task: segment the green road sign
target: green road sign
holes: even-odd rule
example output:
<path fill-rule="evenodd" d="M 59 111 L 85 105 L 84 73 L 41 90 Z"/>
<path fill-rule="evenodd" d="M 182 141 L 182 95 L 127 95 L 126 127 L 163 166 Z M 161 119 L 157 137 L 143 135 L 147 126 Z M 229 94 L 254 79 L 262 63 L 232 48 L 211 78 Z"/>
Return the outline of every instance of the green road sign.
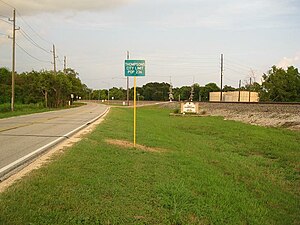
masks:
<path fill-rule="evenodd" d="M 125 76 L 131 76 L 135 77 L 136 76 L 145 76 L 145 60 L 125 60 Z"/>

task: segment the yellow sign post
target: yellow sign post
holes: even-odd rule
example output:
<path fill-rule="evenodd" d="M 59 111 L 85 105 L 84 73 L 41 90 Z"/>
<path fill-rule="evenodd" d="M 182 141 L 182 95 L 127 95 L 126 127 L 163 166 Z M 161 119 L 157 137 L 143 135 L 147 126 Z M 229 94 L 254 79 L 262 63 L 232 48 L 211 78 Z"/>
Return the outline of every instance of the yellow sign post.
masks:
<path fill-rule="evenodd" d="M 134 77 L 134 147 L 136 147 L 136 77 Z"/>
<path fill-rule="evenodd" d="M 125 60 L 125 76 L 133 76 L 134 78 L 134 126 L 133 133 L 134 131 L 133 137 L 134 147 L 136 147 L 136 128 L 137 122 L 136 103 L 136 77 L 141 76 L 145 76 L 145 60 Z"/>

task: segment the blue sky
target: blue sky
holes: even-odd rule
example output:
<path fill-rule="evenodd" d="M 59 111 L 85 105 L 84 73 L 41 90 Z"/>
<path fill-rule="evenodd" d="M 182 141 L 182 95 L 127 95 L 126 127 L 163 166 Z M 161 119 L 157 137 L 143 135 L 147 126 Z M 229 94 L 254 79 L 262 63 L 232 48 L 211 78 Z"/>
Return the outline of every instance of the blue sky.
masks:
<path fill-rule="evenodd" d="M 201 85 L 211 82 L 220 83 L 220 53 L 224 54 L 224 84 L 237 86 L 240 79 L 245 83 L 251 75 L 259 82 L 262 74 L 273 65 L 284 67 L 291 65 L 300 68 L 300 17 L 299 13 L 300 1 L 294 0 L 212 0 L 208 1 L 198 0 L 88 0 L 84 1 L 58 0 L 47 1 L 27 0 L 0 0 L 0 7 L 0 51 L 0 66 L 11 68 L 11 40 L 2 34 L 11 34 L 11 26 L 3 21 L 11 15 L 11 7 L 6 4 L 14 6 L 18 12 L 17 23 L 21 30 L 27 34 L 41 47 L 50 51 L 52 42 L 56 45 L 58 56 L 58 69 L 62 69 L 63 56 L 67 56 L 68 66 L 79 72 L 80 79 L 90 87 L 94 89 L 105 88 L 114 86 L 125 87 L 124 70 L 124 60 L 128 49 L 131 59 L 146 59 L 146 77 L 138 79 L 138 86 L 151 81 L 168 82 L 172 81 L 174 86 L 190 85 L 195 82 Z M 17 32 L 17 43 L 30 54 L 40 60 L 49 62 L 41 62 L 30 57 L 17 46 L 17 72 L 32 70 L 51 69 L 51 55 L 31 44 L 21 33 Z"/>

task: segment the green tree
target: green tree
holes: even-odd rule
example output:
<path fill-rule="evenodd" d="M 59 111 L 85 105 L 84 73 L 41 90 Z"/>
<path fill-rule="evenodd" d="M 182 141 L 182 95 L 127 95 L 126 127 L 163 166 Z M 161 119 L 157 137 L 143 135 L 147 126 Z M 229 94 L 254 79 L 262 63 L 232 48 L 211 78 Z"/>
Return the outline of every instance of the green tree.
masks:
<path fill-rule="evenodd" d="M 189 99 L 191 91 L 191 86 L 183 86 L 179 88 L 180 99 L 184 101 Z"/>
<path fill-rule="evenodd" d="M 64 72 L 58 71 L 56 75 L 51 71 L 44 70 L 40 71 L 23 72 L 22 74 L 16 74 L 15 81 L 15 91 L 16 95 L 15 102 L 23 103 L 27 104 L 34 103 L 41 103 L 48 107 L 58 107 L 66 105 L 71 99 L 71 93 L 75 96 L 83 96 L 87 88 L 80 80 L 77 76 L 78 74 L 72 69 L 68 69 Z M 4 80 L 0 82 L 2 89 L 1 87 L 0 93 L 3 92 L 3 96 L 7 96 L 5 92 L 8 90 L 7 85 L 11 90 L 11 82 L 9 82 L 11 75 L 9 75 L 10 72 L 6 69 L 0 69 L 0 73 L 4 73 L 6 76 L 1 76 Z M 11 100 L 7 99 L 4 101 L 8 102 Z"/>
<path fill-rule="evenodd" d="M 5 68 L 0 68 L 0 103 L 9 103 L 11 98 L 11 71 L 9 69 Z"/>
<path fill-rule="evenodd" d="M 194 86 L 194 98 L 193 96 L 194 101 L 198 101 L 201 100 L 201 91 L 200 93 L 201 88 L 199 84 L 197 83 L 196 83 L 192 86 Z"/>
<path fill-rule="evenodd" d="M 203 88 L 202 86 L 200 90 L 201 96 L 202 101 L 209 101 L 209 93 L 211 92 L 215 92 L 220 91 L 220 88 L 216 85 L 218 84 L 213 83 L 210 83 L 206 84 Z"/>
<path fill-rule="evenodd" d="M 261 101 L 268 101 L 287 102 L 300 101 L 300 75 L 298 69 L 292 66 L 288 67 L 287 70 L 273 66 L 271 70 L 268 71 L 268 73 L 263 75 L 263 79 L 262 86 L 260 94 Z"/>
<path fill-rule="evenodd" d="M 166 101 L 168 100 L 169 84 L 163 82 L 163 83 L 154 82 L 152 83 L 147 83 L 147 84 L 142 86 L 142 90 L 141 91 L 139 88 L 138 93 L 143 96 L 145 100 L 160 101 Z M 132 98 L 133 94 L 132 89 L 130 92 Z"/>
<path fill-rule="evenodd" d="M 110 89 L 110 99 L 112 99 L 112 97 L 116 100 L 124 100 L 125 98 L 123 90 L 123 88 L 120 88 L 114 87 Z"/>
<path fill-rule="evenodd" d="M 223 92 L 232 91 L 236 91 L 236 88 L 235 88 L 231 86 L 225 85 L 223 88 Z"/>

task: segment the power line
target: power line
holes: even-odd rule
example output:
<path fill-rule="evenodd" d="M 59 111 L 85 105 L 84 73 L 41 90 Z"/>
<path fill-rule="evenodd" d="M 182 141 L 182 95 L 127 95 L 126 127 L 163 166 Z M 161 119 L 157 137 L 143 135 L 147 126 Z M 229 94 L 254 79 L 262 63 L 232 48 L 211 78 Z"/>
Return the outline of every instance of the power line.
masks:
<path fill-rule="evenodd" d="M 244 64 L 238 63 L 237 62 L 233 60 L 228 60 L 228 59 L 226 60 L 236 65 L 237 66 L 249 69 L 250 68 L 252 67 L 249 66 Z"/>
<path fill-rule="evenodd" d="M 1 17 L 9 19 L 11 17 L 7 16 L 1 15 L 0 16 Z"/>
<path fill-rule="evenodd" d="M 239 74 L 240 75 L 247 76 L 247 77 L 249 76 L 245 73 L 242 73 L 236 70 L 235 70 L 228 68 L 226 69 L 228 69 Z"/>
<path fill-rule="evenodd" d="M 17 43 L 15 44 L 25 53 L 32 58 L 38 61 L 45 63 L 52 63 L 49 61 L 39 59 L 36 57 L 27 52 L 26 50 Z"/>
<path fill-rule="evenodd" d="M 7 3 L 2 0 L 0 0 L 0 2 L 1 2 L 10 7 L 14 9 L 14 8 L 16 8 L 11 5 Z"/>
<path fill-rule="evenodd" d="M 5 36 L 9 36 L 7 34 L 1 33 L 0 34 L 0 35 Z"/>
<path fill-rule="evenodd" d="M 249 71 L 250 70 L 250 66 L 249 68 L 243 68 L 230 63 L 227 63 L 229 66 L 230 67 L 240 71 Z"/>
<path fill-rule="evenodd" d="M 236 82 L 236 81 L 229 79 L 226 77 L 224 77 L 224 79 L 229 81 L 232 82 Z"/>
<path fill-rule="evenodd" d="M 0 18 L 0 20 L 10 25 L 12 25 L 12 23 L 3 19 Z"/>
<path fill-rule="evenodd" d="M 18 15 L 22 20 L 35 34 L 42 40 L 46 42 L 51 45 L 53 44 L 51 42 L 47 40 L 43 37 L 37 32 L 32 28 L 33 27 L 29 25 L 20 14 L 21 13 L 17 12 Z"/>
<path fill-rule="evenodd" d="M 244 71 L 240 70 L 239 70 L 235 68 L 230 67 L 226 67 L 226 70 L 229 70 L 239 74 L 246 74 L 250 72 L 250 68 L 249 70 L 242 70 Z"/>
<path fill-rule="evenodd" d="M 51 45 L 52 45 L 52 43 L 43 37 L 37 32 L 32 28 L 32 26 L 27 23 L 25 19 L 24 21 L 24 19 L 19 12 L 19 10 L 16 12 L 17 14 L 28 27 L 42 40 L 46 42 Z M 13 9 L 15 9 L 15 7 L 2 0 L 0 0 L 0 2 L 1 2 L 6 5 L 12 8 Z M 1 15 L 0 16 L 5 18 L 9 18 L 9 17 Z"/>
<path fill-rule="evenodd" d="M 64 65 L 59 56 L 57 56 L 57 58 L 60 64 L 60 66 L 64 66 Z"/>
<path fill-rule="evenodd" d="M 24 37 L 33 45 L 42 50 L 48 54 L 51 54 L 49 50 L 46 50 L 46 49 L 42 47 L 33 40 L 23 29 L 20 29 L 20 32 L 23 36 Z"/>

